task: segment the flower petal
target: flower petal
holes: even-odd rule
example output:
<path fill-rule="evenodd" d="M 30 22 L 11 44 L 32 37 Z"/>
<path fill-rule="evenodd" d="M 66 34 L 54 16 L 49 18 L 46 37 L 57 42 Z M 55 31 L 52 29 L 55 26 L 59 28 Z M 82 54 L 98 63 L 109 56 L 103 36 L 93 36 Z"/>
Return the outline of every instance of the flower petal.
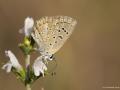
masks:
<path fill-rule="evenodd" d="M 12 68 L 12 64 L 10 62 L 6 63 L 5 65 L 3 65 L 2 69 L 6 69 L 6 72 L 9 73 L 10 72 Z"/>
<path fill-rule="evenodd" d="M 10 60 L 10 62 L 9 62 L 12 66 L 18 70 L 20 70 L 22 68 L 18 61 L 18 60 L 13 53 L 9 50 L 7 51 L 5 51 L 6 56 L 8 56 Z"/>
<path fill-rule="evenodd" d="M 33 65 L 33 68 L 35 76 L 39 76 L 40 74 L 41 72 L 44 77 L 44 71 L 48 70 L 47 69 L 47 66 L 43 63 L 41 55 L 40 57 L 38 57 L 35 61 Z"/>
<path fill-rule="evenodd" d="M 27 17 L 24 22 L 24 30 L 25 36 L 29 36 L 31 33 L 33 29 L 34 22 L 33 18 Z"/>

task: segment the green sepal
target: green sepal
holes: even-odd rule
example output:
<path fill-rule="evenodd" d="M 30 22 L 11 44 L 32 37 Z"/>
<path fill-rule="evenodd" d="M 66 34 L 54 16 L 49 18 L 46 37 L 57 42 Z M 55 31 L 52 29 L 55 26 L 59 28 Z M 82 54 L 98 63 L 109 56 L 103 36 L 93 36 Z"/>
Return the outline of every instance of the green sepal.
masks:
<path fill-rule="evenodd" d="M 13 66 L 12 68 L 12 72 L 16 75 L 17 79 L 21 80 L 24 84 L 25 78 L 25 70 L 23 68 L 19 71 L 17 71 Z"/>
<path fill-rule="evenodd" d="M 34 51 L 33 47 L 35 43 L 32 37 L 24 37 L 23 43 L 19 44 L 20 49 L 22 50 L 25 55 L 27 55 L 31 53 L 33 51 Z"/>
<path fill-rule="evenodd" d="M 43 75 L 41 73 L 40 76 L 35 76 L 34 72 L 31 66 L 29 66 L 29 70 L 27 70 L 30 72 L 26 72 L 28 71 L 24 69 L 23 68 L 19 71 L 17 71 L 13 66 L 12 68 L 12 72 L 16 75 L 17 79 L 18 79 L 24 83 L 26 87 L 27 84 L 32 84 L 41 77 L 43 77 Z M 46 70 L 44 74 L 45 76 L 49 74 Z M 26 80 L 26 78 L 27 78 L 27 79 Z"/>
<path fill-rule="evenodd" d="M 23 44 L 19 44 L 20 49 L 22 50 L 25 55 L 31 54 L 30 53 L 33 49 L 32 50 L 32 46 L 26 46 L 26 45 L 22 43 Z"/>

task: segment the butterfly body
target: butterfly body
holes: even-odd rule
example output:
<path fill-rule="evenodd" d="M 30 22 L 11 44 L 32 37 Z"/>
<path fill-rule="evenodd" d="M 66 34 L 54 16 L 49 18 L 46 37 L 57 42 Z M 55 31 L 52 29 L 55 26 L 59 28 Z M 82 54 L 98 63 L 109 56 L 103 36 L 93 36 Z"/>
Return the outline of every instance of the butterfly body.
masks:
<path fill-rule="evenodd" d="M 35 22 L 37 23 L 34 25 L 34 29 L 31 35 L 32 35 L 33 38 L 36 42 L 39 48 L 40 52 L 43 56 L 44 57 L 50 58 L 48 57 L 50 57 L 58 51 L 63 45 L 70 36 L 72 33 L 77 22 L 75 22 L 77 21 L 71 18 L 72 17 L 64 16 L 55 16 L 51 17 L 43 17 L 39 20 Z"/>

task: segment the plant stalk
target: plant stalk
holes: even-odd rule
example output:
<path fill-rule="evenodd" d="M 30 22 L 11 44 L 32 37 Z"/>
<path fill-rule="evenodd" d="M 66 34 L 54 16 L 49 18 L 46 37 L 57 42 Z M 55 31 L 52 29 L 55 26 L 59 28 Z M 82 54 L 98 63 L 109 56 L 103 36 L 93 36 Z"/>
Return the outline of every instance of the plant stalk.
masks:
<path fill-rule="evenodd" d="M 30 65 L 30 55 L 26 55 L 26 58 L 25 63 L 27 69 Z"/>
<path fill-rule="evenodd" d="M 26 90 L 31 90 L 31 88 L 30 84 L 27 84 L 26 86 Z"/>
<path fill-rule="evenodd" d="M 25 63 L 26 69 L 26 80 L 30 79 L 29 78 L 29 72 L 30 60 L 30 55 L 28 55 L 30 54 L 26 55 Z M 31 90 L 31 86 L 28 82 L 26 85 L 26 90 Z"/>

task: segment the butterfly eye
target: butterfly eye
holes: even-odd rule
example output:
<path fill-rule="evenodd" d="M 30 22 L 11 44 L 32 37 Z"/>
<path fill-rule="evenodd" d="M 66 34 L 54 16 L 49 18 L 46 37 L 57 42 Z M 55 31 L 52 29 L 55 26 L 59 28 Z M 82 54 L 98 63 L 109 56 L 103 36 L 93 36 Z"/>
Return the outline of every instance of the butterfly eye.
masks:
<path fill-rule="evenodd" d="M 53 55 L 51 55 L 50 58 L 51 60 L 53 57 Z"/>
<path fill-rule="evenodd" d="M 54 56 L 52 55 L 48 58 L 51 60 L 55 59 L 54 58 Z"/>

